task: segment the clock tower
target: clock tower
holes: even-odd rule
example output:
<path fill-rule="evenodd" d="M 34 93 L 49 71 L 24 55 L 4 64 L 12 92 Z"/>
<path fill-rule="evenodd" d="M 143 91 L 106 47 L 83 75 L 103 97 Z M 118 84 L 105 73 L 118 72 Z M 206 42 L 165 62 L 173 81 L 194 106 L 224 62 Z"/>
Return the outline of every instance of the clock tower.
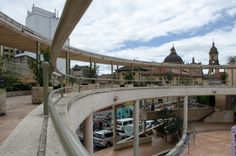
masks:
<path fill-rule="evenodd" d="M 219 54 L 217 48 L 216 49 L 215 44 L 213 41 L 212 46 L 209 52 L 209 65 L 219 65 L 218 54 Z M 219 69 L 209 69 L 209 75 L 215 74 L 219 72 Z"/>

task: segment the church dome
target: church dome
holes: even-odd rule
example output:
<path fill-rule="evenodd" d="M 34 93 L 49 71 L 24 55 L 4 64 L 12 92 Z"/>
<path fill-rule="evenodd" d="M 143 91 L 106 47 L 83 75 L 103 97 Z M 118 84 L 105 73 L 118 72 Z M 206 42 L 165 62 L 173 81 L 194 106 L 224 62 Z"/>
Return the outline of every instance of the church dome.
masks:
<path fill-rule="evenodd" d="M 180 64 L 184 64 L 183 60 L 182 59 L 176 52 L 175 48 L 173 47 L 169 50 L 171 50 L 171 53 L 164 59 L 164 63 L 171 63 Z"/>
<path fill-rule="evenodd" d="M 215 48 L 215 43 L 213 41 L 212 46 L 210 50 L 209 54 L 218 54 L 218 51 L 216 47 Z"/>

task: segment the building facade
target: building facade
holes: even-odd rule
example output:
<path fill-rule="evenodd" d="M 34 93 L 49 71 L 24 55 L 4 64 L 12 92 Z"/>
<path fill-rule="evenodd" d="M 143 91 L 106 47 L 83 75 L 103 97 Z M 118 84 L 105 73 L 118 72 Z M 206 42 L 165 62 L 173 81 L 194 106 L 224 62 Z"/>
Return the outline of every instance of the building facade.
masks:
<path fill-rule="evenodd" d="M 32 10 L 27 12 L 27 16 L 25 20 L 25 25 L 29 28 L 35 32 L 36 32 L 47 38 L 48 40 L 52 40 L 54 36 L 57 26 L 59 22 L 59 18 L 56 12 L 56 10 L 54 13 L 40 8 L 33 5 Z M 67 46 L 69 46 L 69 39 L 68 39 L 65 44 Z"/>

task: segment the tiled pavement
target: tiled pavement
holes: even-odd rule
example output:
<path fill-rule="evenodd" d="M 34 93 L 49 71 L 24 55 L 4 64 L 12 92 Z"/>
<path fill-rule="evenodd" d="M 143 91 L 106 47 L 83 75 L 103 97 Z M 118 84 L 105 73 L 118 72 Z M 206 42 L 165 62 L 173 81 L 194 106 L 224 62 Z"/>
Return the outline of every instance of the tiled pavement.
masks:
<path fill-rule="evenodd" d="M 191 140 L 189 150 L 185 149 L 184 156 L 226 156 L 231 154 L 231 138 L 230 129 L 233 124 L 213 124 L 195 123 L 189 125 L 190 131 L 194 124 L 194 126 L 198 132 L 196 135 L 195 143 Z M 12 131 L 16 127 L 18 123 L 20 123 L 25 116 L 35 108 L 39 105 L 31 105 L 31 96 L 19 96 L 17 97 L 13 97 L 7 98 L 7 107 L 6 116 L 0 116 L 0 145 L 5 139 Z M 157 137 L 153 137 L 153 143 L 145 144 L 140 147 L 140 156 L 148 156 L 161 151 L 167 149 L 172 146 L 168 144 L 162 139 Z M 125 155 L 126 156 L 133 155 L 133 148 L 128 148 L 121 150 L 117 151 L 113 151 L 112 148 L 108 148 L 94 153 L 95 156 L 106 156 L 110 155 L 117 156 L 121 156 Z M 216 129 L 218 131 L 212 131 Z"/>
<path fill-rule="evenodd" d="M 29 96 L 24 96 L 8 97 L 6 103 L 6 115 L 4 116 L 0 116 L 0 145 L 6 138 L 22 120 L 25 116 L 35 108 L 39 105 L 37 105 L 31 104 L 31 95 L 27 95 Z"/>

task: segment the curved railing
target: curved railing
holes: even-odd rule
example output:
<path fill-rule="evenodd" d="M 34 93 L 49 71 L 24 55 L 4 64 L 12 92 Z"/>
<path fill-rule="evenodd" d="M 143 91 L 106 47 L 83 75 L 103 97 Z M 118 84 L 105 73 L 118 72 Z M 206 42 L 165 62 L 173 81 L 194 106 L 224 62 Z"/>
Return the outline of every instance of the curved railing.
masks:
<path fill-rule="evenodd" d="M 55 71 L 66 77 L 75 78 L 74 76 L 69 75 L 62 73 L 57 69 L 56 64 L 57 58 L 64 43 L 74 28 L 81 18 L 91 2 L 91 0 L 75 0 L 71 1 L 67 0 L 63 13 L 57 29 L 52 43 L 51 49 L 52 53 L 50 62 Z M 82 155 L 83 156 L 87 156 L 89 155 L 88 151 L 84 148 L 75 135 L 69 128 L 67 124 L 63 120 L 58 113 L 55 108 L 53 100 L 53 94 L 57 92 L 61 92 L 63 88 L 52 92 L 48 98 L 49 102 L 48 103 L 48 108 L 54 125 L 64 149 L 67 155 L 74 156 Z M 83 81 L 87 80 L 92 81 L 99 81 L 97 80 L 111 81 L 111 89 L 113 86 L 113 82 L 117 82 L 119 85 L 121 81 L 127 83 L 131 82 L 139 84 L 146 81 L 125 80 L 107 79 L 85 78 L 76 78 L 80 85 L 82 80 Z M 174 65 L 169 65 L 169 67 L 183 68 L 186 66 L 184 65 L 178 65 L 178 67 Z M 210 90 L 206 88 L 207 93 L 214 94 L 217 92 L 214 90 Z M 202 68 L 206 66 L 194 66 L 193 64 L 192 68 Z M 96 92 L 93 92 L 89 95 L 93 95 L 99 91 L 97 90 Z M 221 66 L 214 66 L 214 68 L 221 68 Z M 158 63 L 159 66 L 162 66 L 162 64 Z M 152 81 L 152 82 L 161 83 L 156 81 Z M 140 62 L 136 63 L 140 66 Z M 186 65 L 187 69 L 190 65 Z M 116 62 L 119 62 L 118 57 Z M 108 90 L 113 92 L 113 89 Z M 186 95 L 188 93 L 184 92 L 186 93 L 182 95 Z M 181 141 L 179 144 L 183 145 Z M 125 92 L 122 89 L 121 92 Z M 87 116 L 83 116 L 84 119 Z M 140 90 L 135 90 L 140 92 Z M 164 95 L 166 93 L 163 93 L 163 97 Z M 180 149 L 178 148 L 177 152 Z M 181 87 L 185 89 L 187 88 Z M 129 61 L 132 62 L 132 60 Z M 97 89 L 97 87 L 94 88 Z"/>
<path fill-rule="evenodd" d="M 89 156 L 89 154 L 86 149 L 85 149 L 77 138 L 74 133 L 71 132 L 71 131 L 63 120 L 60 116 L 55 107 L 53 100 L 53 95 L 58 92 L 60 93 L 66 88 L 61 88 L 51 92 L 48 97 L 48 109 L 50 113 L 51 117 L 53 123 L 59 138 L 66 154 L 69 156 L 80 156 L 78 155 L 85 156 Z"/>
<path fill-rule="evenodd" d="M 214 86 L 216 87 L 198 86 L 166 86 L 154 86 L 150 87 L 144 87 L 122 88 L 113 88 L 101 89 L 97 88 L 90 91 L 82 92 L 77 91 L 77 92 L 68 102 L 66 110 L 68 114 L 66 116 L 70 118 L 74 120 L 69 122 L 73 125 L 71 125 L 69 129 L 68 122 L 67 124 L 55 109 L 55 103 L 57 103 L 57 99 L 53 101 L 53 94 L 57 93 L 61 93 L 62 90 L 69 89 L 70 87 L 61 88 L 54 91 L 49 95 L 49 101 L 48 105 L 52 120 L 61 142 L 65 151 L 69 155 L 81 155 L 85 156 L 89 154 L 80 142 L 75 134 L 75 129 L 89 114 L 93 112 L 109 106 L 113 105 L 112 100 L 113 102 L 113 96 L 109 96 L 106 94 L 112 95 L 116 95 L 120 97 L 119 102 L 120 103 L 131 100 L 147 98 L 151 98 L 157 95 L 160 97 L 168 96 L 201 95 L 214 95 L 216 94 L 215 90 L 217 90 L 217 94 L 221 94 L 225 92 L 226 89 L 230 91 L 226 94 L 231 94 L 236 91 L 236 89 L 229 87 L 220 87 Z M 185 148 L 186 142 L 186 138 L 184 134 L 181 142 L 179 142 L 174 149 L 173 148 L 174 153 L 179 152 Z M 94 99 L 93 95 L 94 96 L 98 96 L 102 99 L 106 99 L 105 96 L 110 98 L 106 100 L 111 102 L 105 105 L 104 106 L 105 101 L 96 102 L 96 104 L 91 102 L 87 103 L 83 103 L 89 99 Z M 92 110 L 90 110 L 86 113 L 81 116 L 73 116 L 74 114 L 78 114 L 78 110 L 85 109 L 84 105 L 91 105 Z M 123 96 L 125 95 L 130 95 L 127 100 Z M 93 109 L 93 105 L 97 105 L 97 107 Z M 142 96 L 136 96 L 140 94 Z"/>
<path fill-rule="evenodd" d="M 140 81 L 132 80 L 103 79 L 91 78 L 86 78 L 82 77 L 78 78 L 73 76 L 62 73 L 57 69 L 56 65 L 56 61 L 58 57 L 65 40 L 67 39 L 71 32 L 79 21 L 88 7 L 92 0 L 67 0 L 62 16 L 51 47 L 52 49 L 51 61 L 50 62 L 55 71 L 61 75 L 66 77 L 75 78 L 79 85 L 84 81 L 109 81 L 110 83 L 108 91 L 114 91 L 115 84 L 127 84 L 131 83 L 136 84 L 139 88 L 128 89 L 137 91 L 143 89 L 142 84 L 149 84 L 153 85 L 157 84 L 161 84 L 162 81 L 144 80 L 138 80 Z M 67 155 L 72 156 L 79 156 L 77 155 L 87 156 L 89 155 L 88 151 L 82 145 L 75 134 L 68 126 L 57 111 L 55 107 L 56 102 L 58 101 L 54 101 L 53 95 L 56 93 L 60 93 L 66 88 L 61 88 L 50 93 L 48 97 L 48 107 L 50 115 L 57 133 L 59 137 L 65 151 Z M 236 69 L 236 65 L 225 65 L 221 66 L 213 65 L 186 65 L 182 64 L 180 65 L 141 61 L 135 60 L 130 60 L 107 56 L 97 54 L 70 47 L 64 48 L 67 52 L 71 52 L 75 55 L 77 54 L 80 56 L 87 54 L 86 56 L 87 60 L 92 59 L 96 60 L 97 58 L 101 62 L 120 63 L 120 65 L 129 65 L 141 67 L 143 66 L 151 68 L 153 67 L 162 68 L 168 68 L 205 69 Z M 38 34 L 34 34 L 32 31 L 27 29 L 21 25 L 5 17 L 2 18 L 6 20 L 10 23 L 10 27 L 6 22 L 5 26 L 10 28 L 15 25 L 20 30 L 11 30 L 25 37 L 32 38 L 34 41 L 41 42 L 49 47 L 51 43 Z M 222 89 L 224 87 L 220 87 L 210 90 L 205 86 L 202 86 L 202 88 L 205 87 L 206 92 L 201 93 L 204 95 L 208 93 L 212 95 L 219 93 L 217 92 L 223 93 L 216 89 Z M 103 88 L 98 86 L 94 85 L 94 90 L 93 94 L 99 93 L 99 88 Z M 165 87 L 155 86 L 145 88 L 149 89 L 151 88 L 156 89 L 163 89 L 163 92 Z M 189 83 L 186 83 L 177 85 L 186 85 L 186 89 L 192 89 L 188 87 Z M 125 89 L 118 88 L 121 92 L 125 92 Z M 230 91 L 225 93 L 226 94 L 232 93 L 234 92 Z M 168 82 L 172 87 L 174 83 Z M 162 97 L 166 94 L 161 93 Z M 179 144 L 183 145 L 184 141 Z M 22 34 L 18 33 L 22 31 Z M 174 84 L 176 88 L 177 84 Z M 153 93 L 153 97 L 155 96 Z M 85 118 L 86 116 L 82 117 Z"/>

